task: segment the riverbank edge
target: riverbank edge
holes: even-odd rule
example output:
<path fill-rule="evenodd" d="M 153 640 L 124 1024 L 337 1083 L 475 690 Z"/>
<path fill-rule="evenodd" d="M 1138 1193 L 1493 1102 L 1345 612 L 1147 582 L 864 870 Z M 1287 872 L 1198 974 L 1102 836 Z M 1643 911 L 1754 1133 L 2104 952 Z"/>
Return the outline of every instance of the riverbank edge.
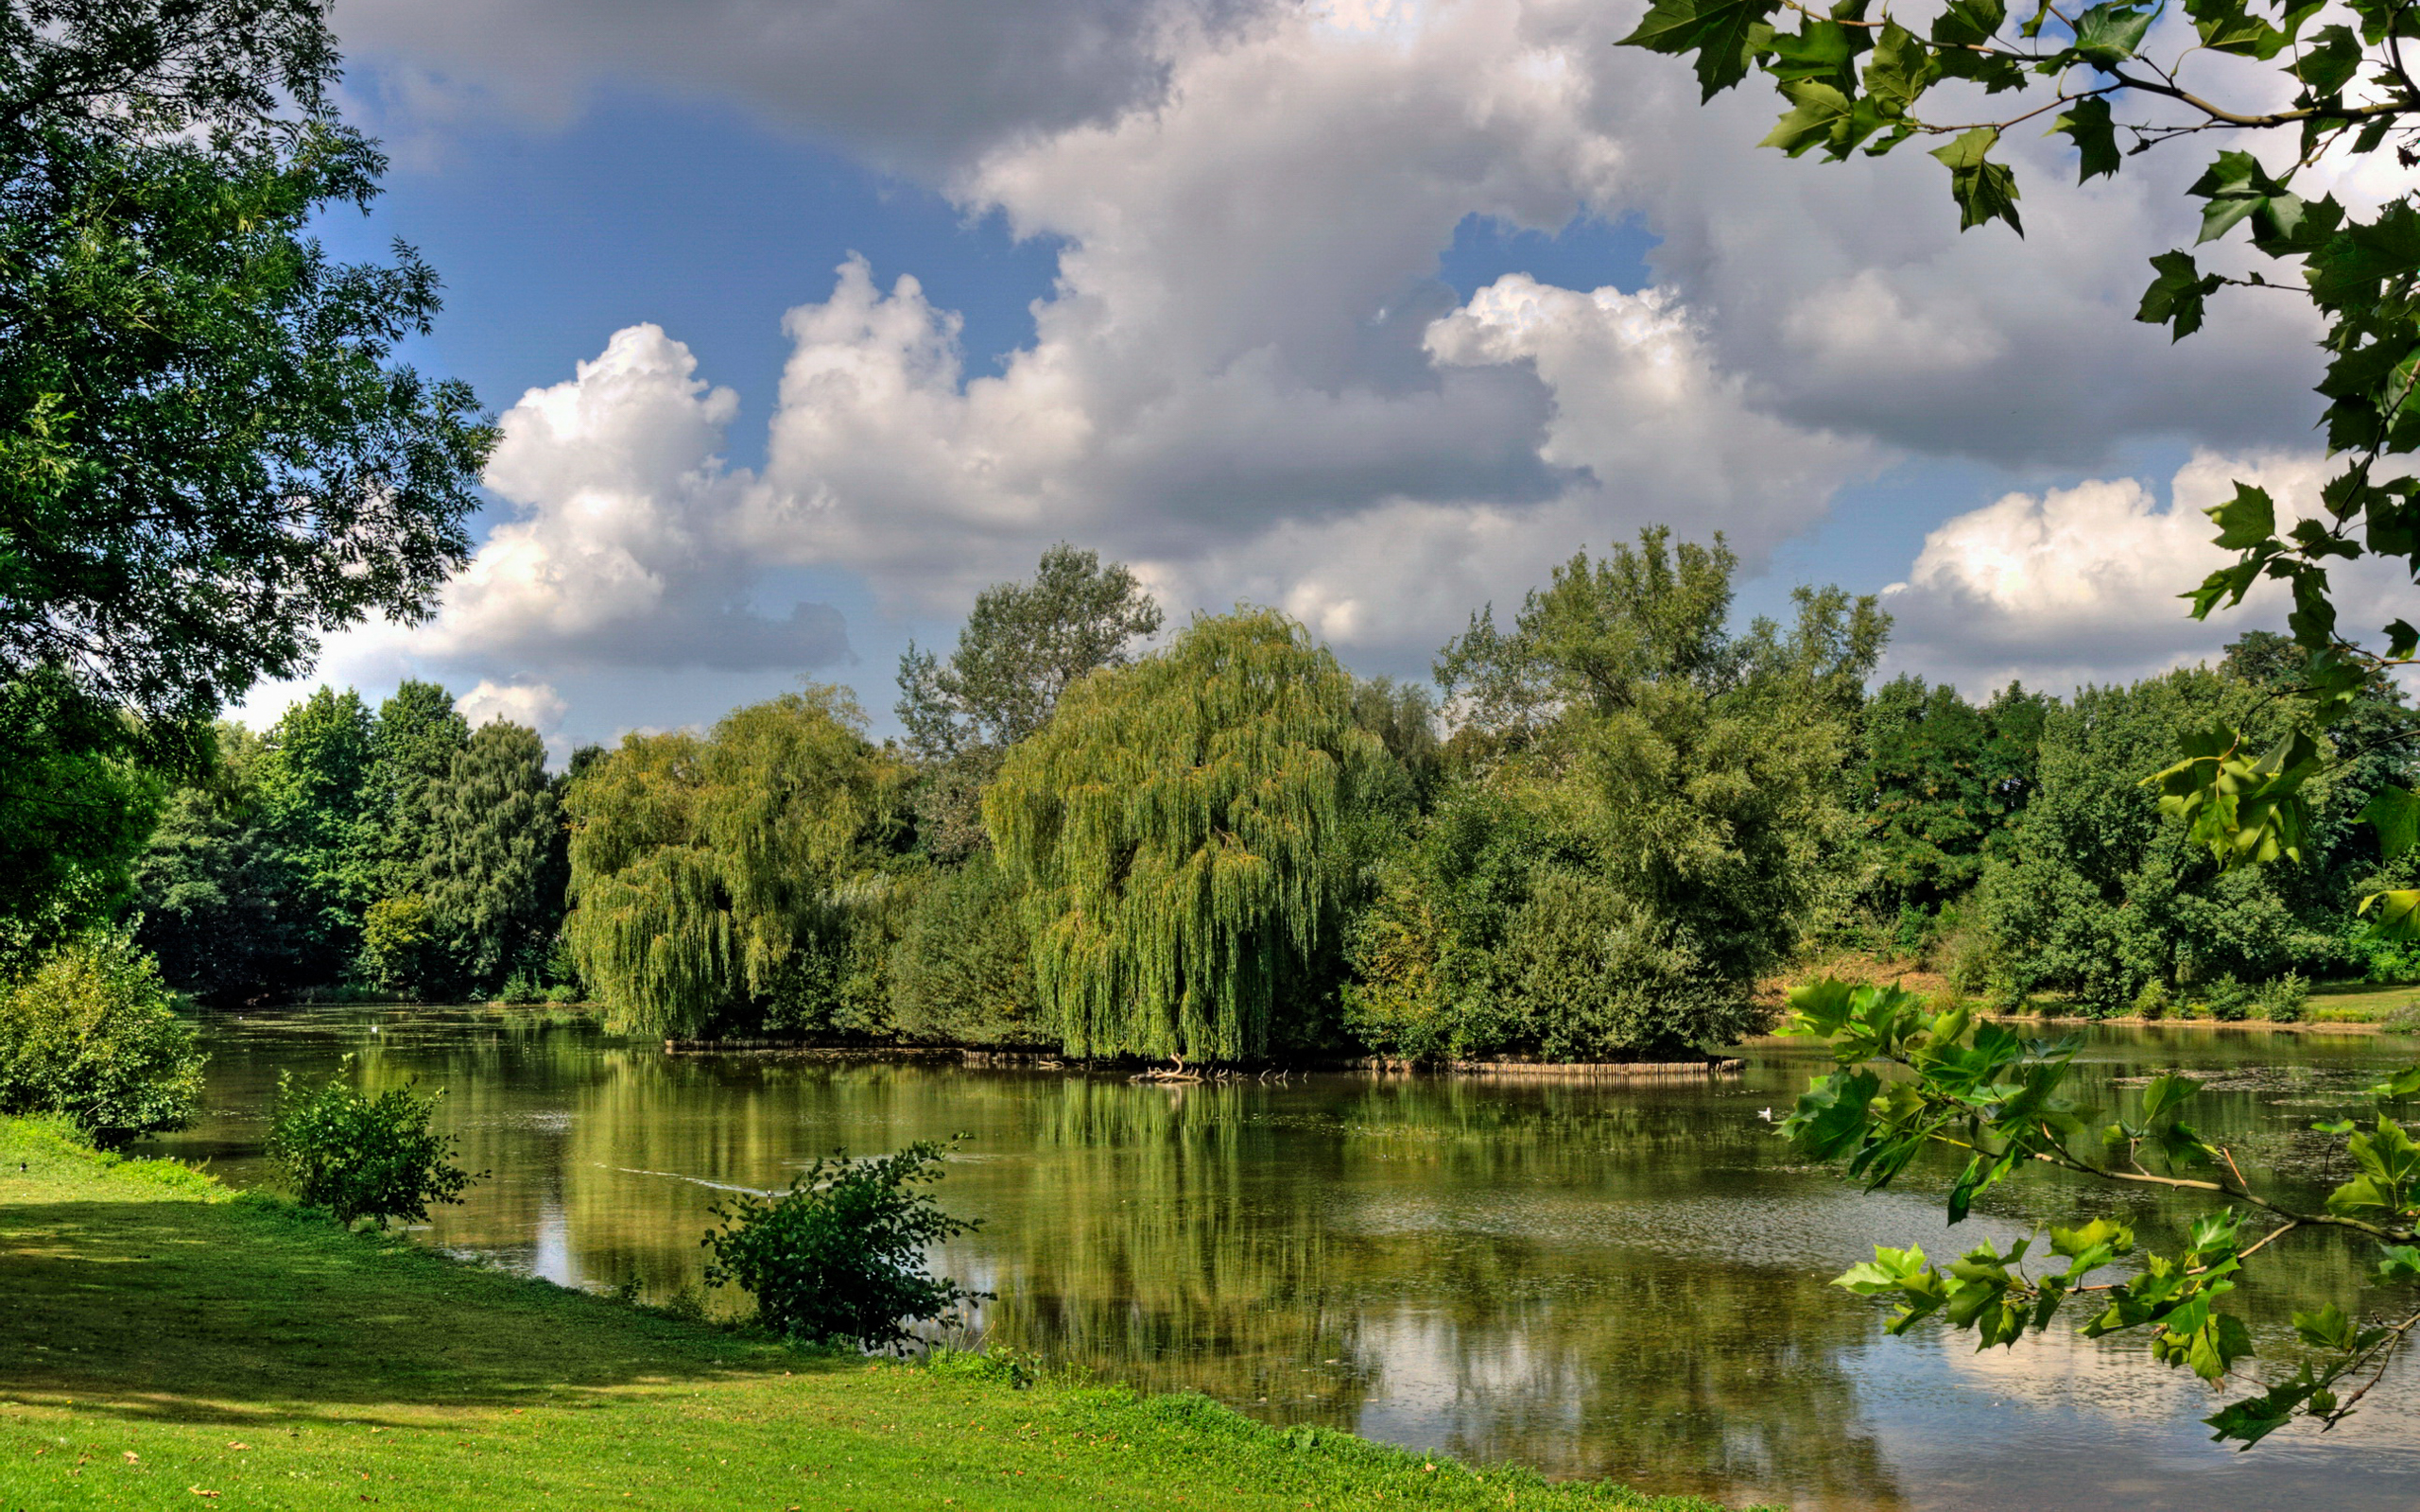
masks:
<path fill-rule="evenodd" d="M 1 1312 L 0 1506 L 320 1506 L 358 1476 L 363 1499 L 432 1509 L 562 1504 L 685 1506 L 711 1488 L 720 1503 L 800 1508 L 1167 1506 L 1641 1508 L 1643 1512 L 1723 1512 L 1703 1499 L 1648 1495 L 1607 1483 L 1550 1483 L 1520 1468 L 1480 1469 L 1329 1430 L 1270 1427 L 1197 1395 L 1149 1395 L 1050 1376 L 1016 1360 L 946 1354 L 926 1364 L 831 1357 L 791 1348 L 770 1337 L 525 1278 L 390 1235 L 349 1232 L 280 1198 L 232 1190 L 192 1166 L 97 1153 L 54 1120 L 0 1117 L 0 1281 L 14 1304 Z M 450 1373 L 428 1355 L 470 1350 Z M 392 1380 L 391 1400 L 362 1390 Z"/>
<path fill-rule="evenodd" d="M 1424 1060 L 1373 1057 L 1336 1057 L 1173 1070 L 1131 1057 L 1090 1060 L 1043 1049 L 940 1044 L 896 1044 L 840 1038 L 666 1038 L 662 1044 L 666 1055 L 769 1055 L 850 1058 L 954 1061 L 964 1067 L 1130 1074 L 1132 1079 L 1168 1083 L 1208 1080 L 1251 1081 L 1301 1074 L 1446 1074 L 1576 1078 L 1734 1074 L 1745 1068 L 1741 1057 L 1711 1056 L 1696 1059 L 1627 1062 L 1562 1062 L 1540 1060 Z"/>

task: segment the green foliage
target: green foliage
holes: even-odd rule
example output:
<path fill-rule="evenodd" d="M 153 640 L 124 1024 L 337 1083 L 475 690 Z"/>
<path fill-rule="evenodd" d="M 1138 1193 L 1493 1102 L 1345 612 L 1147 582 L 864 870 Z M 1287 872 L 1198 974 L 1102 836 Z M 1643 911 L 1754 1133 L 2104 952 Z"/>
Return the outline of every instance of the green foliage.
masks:
<path fill-rule="evenodd" d="M 2302 1022 L 2308 1012 L 2310 983 L 2299 973 L 2289 971 L 2259 987 L 2256 993 L 2256 1005 L 2260 1018 L 2270 1022 L 2290 1023 Z"/>
<path fill-rule="evenodd" d="M 2402 188 L 2371 209 L 2295 188 L 2306 173 L 2340 174 L 2389 146 L 2409 165 L 2420 95 L 2399 50 L 2414 26 L 2394 3 L 2355 0 L 2348 20 L 2312 26 L 2324 8 L 2299 0 L 2192 0 L 2191 29 L 2152 27 L 2161 7 L 2107 3 L 2075 13 L 2009 11 L 1999 1 L 1951 4 L 1921 37 L 1896 20 L 1751 0 L 1657 0 L 1626 43 L 1658 52 L 1693 56 L 1707 98 L 1761 70 L 1789 107 L 1765 143 L 1797 155 L 1819 146 L 1834 162 L 1935 137 L 1962 230 L 2002 221 L 2020 233 L 2014 169 L 1990 158 L 2004 131 L 2047 114 L 2075 150 L 2080 181 L 2118 174 L 2135 155 L 2214 130 L 2226 142 L 2184 194 L 2200 204 L 2198 245 L 2241 234 L 2271 271 L 2206 272 L 2182 249 L 2157 255 L 2136 316 L 2182 338 L 2202 327 L 2216 295 L 2238 285 L 2308 302 L 2323 327 L 2325 430 L 2339 471 L 2322 489 L 2322 513 L 2298 519 L 2251 484 L 2207 511 L 2232 560 L 2185 595 L 2196 618 L 2239 603 L 2257 581 L 2281 581 L 2290 593 L 2296 709 L 2260 733 L 2221 719 L 2183 736 L 2152 778 L 2164 805 L 2222 866 L 2305 858 L 2313 814 L 2309 786 L 2346 755 L 2319 737 L 2342 724 L 2389 669 L 2414 662 L 2420 630 L 2399 616 L 2364 640 L 2340 624 L 2330 578 L 2333 564 L 2376 555 L 2420 569 L 2420 487 L 2400 458 L 2420 447 L 2420 394 L 2411 379 L 2420 338 L 2420 195 Z M 2391 863 L 2420 840 L 2420 801 L 2401 776 L 2364 808 Z M 2381 878 L 2361 907 L 2391 938 L 2420 937 L 2420 885 Z M 1972 86 L 2013 99 L 1976 122 Z M 1956 85 L 1940 105 L 1948 119 L 1927 119 L 1927 94 L 1945 80 Z"/>
<path fill-rule="evenodd" d="M 619 1026 L 647 1034 L 686 1034 L 737 1014 L 760 1017 L 786 983 L 804 993 L 835 981 L 834 942 L 883 890 L 869 886 L 893 843 L 898 772 L 862 735 L 862 717 L 844 691 L 817 687 L 733 712 L 703 742 L 686 734 L 632 735 L 569 786 L 572 911 L 562 928 L 580 973 Z"/>
<path fill-rule="evenodd" d="M 1826 1040 L 1836 1070 L 1813 1082 L 1779 1130 L 1806 1158 L 1841 1164 L 1871 1190 L 1889 1184 L 1929 1150 L 1963 1162 L 1945 1200 L 1950 1222 L 1962 1221 L 1979 1196 L 2017 1173 L 2045 1163 L 2110 1185 L 2151 1181 L 2204 1191 L 2226 1205 L 2195 1220 L 2181 1248 L 2167 1253 L 2140 1246 L 2132 1228 L 2109 1218 L 2047 1231 L 2051 1264 L 2025 1267 L 2043 1232 L 2003 1247 L 1987 1243 L 1945 1268 L 1916 1247 L 1882 1248 L 1834 1284 L 1896 1303 L 1888 1328 L 1896 1334 L 1933 1317 L 1977 1334 L 1979 1349 L 2012 1345 L 2045 1329 L 2070 1301 L 2090 1296 L 2084 1337 L 2140 1332 L 2154 1362 L 2223 1384 L 2255 1351 L 2249 1328 L 2225 1305 L 2251 1256 L 2298 1229 L 2341 1229 L 2377 1242 L 2374 1282 L 2409 1293 L 2420 1271 L 2412 1227 L 2420 1215 L 2420 1149 L 2382 1108 L 2420 1091 L 2420 1065 L 2396 1074 L 2366 1094 L 2374 1109 L 2366 1131 L 2345 1118 L 2312 1130 L 2342 1141 L 2354 1174 L 2311 1212 L 2247 1186 L 2233 1152 L 2205 1139 L 2183 1119 L 2200 1085 L 2180 1074 L 2152 1078 L 2135 1111 L 2093 1132 L 2067 1090 L 2080 1038 L 2028 1042 L 2001 1024 L 1976 1022 L 1962 1005 L 1936 1012 L 1896 987 L 1856 987 L 1829 978 L 1793 991 L 1787 1033 Z M 2329 1428 L 2350 1413 L 2362 1391 L 2338 1392 L 2338 1383 L 2383 1368 L 2420 1322 L 2420 1311 L 2388 1323 L 2358 1323 L 2333 1305 L 2293 1318 L 2302 1344 L 2314 1353 L 2295 1371 L 2206 1418 L 2215 1439 L 2250 1446 L 2300 1416 Z M 2094 1278 L 2121 1258 L 2132 1270 L 2115 1281 Z"/>
<path fill-rule="evenodd" d="M 1922 679 L 1905 674 L 1876 691 L 1863 711 L 1850 799 L 1863 831 L 1863 864 L 1872 870 L 1863 889 L 1881 912 L 1933 911 L 1966 893 L 1980 876 L 1988 857 L 2007 852 L 2025 806 L 2037 786 L 2037 749 L 2051 700 L 2014 683 L 1980 709 L 1967 703 L 1948 684 L 1928 688 Z"/>
<path fill-rule="evenodd" d="M 1195 621 L 1167 651 L 1089 678 L 1069 690 L 1046 729 L 1012 749 L 985 799 L 985 816 L 1004 868 L 1026 895 L 1038 995 L 1069 1053 L 1235 1059 L 1265 1054 L 1280 1008 L 1301 1009 L 1312 984 L 1314 954 L 1335 932 L 1357 865 L 1343 842 L 1386 755 L 1380 742 L 1353 721 L 1353 679 L 1294 623 L 1270 610 L 1244 610 Z"/>
<path fill-rule="evenodd" d="M 463 385 L 427 382 L 391 358 L 397 343 L 425 333 L 439 307 L 436 275 L 406 247 L 389 266 L 335 264 L 308 232 L 320 215 L 373 200 L 384 158 L 329 109 L 337 64 L 320 7 L 298 3 L 44 0 L 0 20 L 0 410 L 10 417 L 0 439 L 0 681 L 64 666 L 96 703 L 195 724 L 260 679 L 302 672 L 320 633 L 376 612 L 412 619 L 466 557 L 475 482 L 493 437 Z"/>
<path fill-rule="evenodd" d="M 1533 899 L 1585 878 L 1591 853 L 1582 836 L 1558 821 L 1548 790 L 1502 779 L 1449 782 L 1432 813 L 1381 860 L 1374 896 L 1356 914 L 1344 950 L 1353 972 L 1341 994 L 1343 1027 L 1357 1041 L 1384 1055 L 1419 1059 L 1480 1057 L 1523 1048 L 1527 1025 L 1513 1013 L 1501 969 L 1506 943 Z"/>
<path fill-rule="evenodd" d="M 1872 601 L 1802 589 L 1797 622 L 1787 630 L 1764 620 L 1735 633 L 1727 623 L 1736 559 L 1724 545 L 1670 547 L 1663 530 L 1595 560 L 1578 555 L 1527 599 L 1509 633 L 1485 612 L 1443 654 L 1437 673 L 1455 706 L 1498 752 L 1477 795 L 1448 790 L 1422 838 L 1381 871 L 1378 896 L 1349 944 L 1357 978 L 1344 999 L 1348 1024 L 1390 1053 L 1416 1056 L 1519 1049 L 1569 1059 L 1670 1054 L 1728 1040 L 1753 1028 L 1754 983 L 1793 949 L 1823 877 L 1842 863 L 1851 833 L 1841 783 L 1863 689 L 1888 627 Z"/>
<path fill-rule="evenodd" d="M 301 954 L 291 870 L 262 821 L 258 779 L 266 752 L 262 742 L 238 726 L 222 723 L 215 730 L 206 771 L 199 781 L 172 794 L 134 870 L 140 918 L 137 941 L 158 957 L 164 979 L 177 988 L 213 1004 L 240 1002 L 294 985 Z"/>
<path fill-rule="evenodd" d="M 943 1146 L 921 1141 L 889 1156 L 851 1162 L 843 1153 L 815 1160 L 779 1194 L 744 1194 L 712 1210 L 720 1226 L 706 1236 L 708 1285 L 735 1285 L 753 1295 L 762 1326 L 804 1341 L 881 1350 L 911 1342 L 910 1325 L 949 1319 L 959 1305 L 980 1297 L 925 1270 L 926 1247 L 974 1230 L 978 1223 L 947 1215 L 925 1188 L 942 1178 Z"/>
<path fill-rule="evenodd" d="M 199 1108 L 202 1059 L 192 1028 L 177 1014 L 153 961 L 121 931 L 86 934 L 56 951 L 0 996 L 0 1113 L 53 1113 L 63 1115 L 98 1146 L 115 1148 L 141 1135 L 182 1128 Z"/>
<path fill-rule="evenodd" d="M 1499 631 L 1491 607 L 1474 615 L 1469 629 L 1443 649 L 1435 671 L 1450 698 L 1461 699 L 1465 722 L 1514 738 L 1536 735 L 1575 709 L 1606 716 L 1634 707 L 1644 687 L 1668 683 L 1717 691 L 1734 681 L 1743 651 L 1726 633 L 1737 558 L 1718 535 L 1711 547 L 1688 541 L 1670 548 L 1668 529 L 1644 529 L 1637 550 L 1617 542 L 1609 556 L 1592 562 L 1584 551 L 1554 569 L 1548 588 L 1530 591 L 1511 632 Z"/>
<path fill-rule="evenodd" d="M 2157 1022 L 2166 1018 L 2174 1005 L 2174 998 L 2166 983 L 2155 980 L 2146 983 L 2136 994 L 2131 1007 L 2133 1014 L 2146 1022 Z"/>
<path fill-rule="evenodd" d="M 1123 563 L 1101 564 L 1098 555 L 1062 542 L 1046 551 L 1030 584 L 996 584 L 980 593 L 946 664 L 911 645 L 900 663 L 898 713 L 919 759 L 942 763 L 973 746 L 1005 749 L 1043 729 L 1065 691 L 1096 668 L 1125 664 L 1132 641 L 1156 633 L 1164 620 L 1160 609 Z"/>
<path fill-rule="evenodd" d="M 2337 964 L 2347 891 L 2375 866 L 2375 851 L 2354 823 L 2368 782 L 2380 780 L 2366 762 L 2342 765 L 2311 786 L 2303 868 L 2226 868 L 2183 828 L 2164 820 L 2159 800 L 2140 781 L 2188 731 L 2227 720 L 2254 729 L 2290 717 L 2256 676 L 2261 645 L 2226 672 L 2182 671 L 2123 688 L 2087 688 L 2048 713 L 2040 736 L 2037 790 L 1977 895 L 1977 909 L 1995 937 L 2002 995 L 2055 989 L 2094 1012 L 2121 1013 L 2149 984 L 2198 982 L 2223 971 L 2260 982 L 2290 970 L 2312 973 Z M 2364 718 L 2387 732 L 2410 723 L 2400 706 L 2383 701 Z"/>
<path fill-rule="evenodd" d="M 1554 1060 L 1595 1060 L 1670 1054 L 1728 1043 L 1760 1029 L 1764 1019 L 1738 980 L 1725 972 L 1685 924 L 1596 877 L 1551 878 L 1512 919 L 1496 965 L 1511 1041 Z"/>
<path fill-rule="evenodd" d="M 287 896 L 280 901 L 291 932 L 294 974 L 305 982 L 330 982 L 341 977 L 358 951 L 361 912 L 373 898 L 374 879 L 365 866 L 361 840 L 376 754 L 375 718 L 355 691 L 322 687 L 287 710 L 267 734 L 256 778 L 259 821 L 278 857 Z"/>
<path fill-rule="evenodd" d="M 912 1040 L 977 1045 L 1044 1043 L 1051 1038 L 1034 989 L 1030 945 L 1016 889 L 990 852 L 975 854 L 961 867 L 928 878 L 908 913 L 890 965 L 890 1022 L 897 1032 Z"/>
<path fill-rule="evenodd" d="M 1446 776 L 1445 751 L 1437 732 L 1439 713 L 1435 700 L 1422 685 L 1382 677 L 1356 681 L 1353 709 L 1356 724 L 1378 739 L 1408 783 L 1409 802 L 1422 811 L 1429 807 Z"/>
<path fill-rule="evenodd" d="M 406 992 L 430 978 L 439 945 L 434 917 L 426 900 L 416 892 L 384 898 L 370 906 L 363 915 L 360 971 L 371 986 L 391 992 Z"/>
<path fill-rule="evenodd" d="M 544 765 L 544 745 L 534 730 L 500 720 L 482 726 L 451 759 L 444 776 L 424 789 L 427 814 L 421 870 L 427 879 L 429 908 L 460 971 L 478 989 L 493 988 L 516 966 L 526 971 L 542 964 L 561 918 L 565 833 Z"/>
<path fill-rule="evenodd" d="M 2256 990 L 2240 981 L 2232 972 L 2221 972 L 2202 987 L 2200 992 L 2202 1010 L 2212 1020 L 2222 1022 L 2239 1022 L 2250 1019 L 2256 1001 Z"/>
<path fill-rule="evenodd" d="M 372 725 L 372 754 L 355 841 L 362 890 L 374 899 L 423 891 L 427 887 L 425 858 L 432 846 L 436 812 L 435 794 L 470 741 L 470 729 L 444 687 L 408 679 L 378 709 Z"/>
<path fill-rule="evenodd" d="M 347 1226 L 367 1217 L 383 1229 L 391 1222 L 426 1222 L 429 1203 L 456 1203 L 475 1177 L 453 1163 L 457 1136 L 437 1133 L 432 1124 L 440 1093 L 418 1094 L 408 1083 L 370 1097 L 349 1086 L 347 1072 L 341 1071 L 326 1087 L 305 1090 L 282 1072 L 267 1154 L 304 1205 L 323 1209 Z"/>
<path fill-rule="evenodd" d="M 160 738 L 122 714 L 82 695 L 68 677 L 51 668 L 38 668 L 0 681 L 0 977 L 23 971 L 82 932 L 113 920 L 132 893 L 132 867 L 166 795 L 160 768 L 174 764 L 181 752 L 163 749 Z"/>

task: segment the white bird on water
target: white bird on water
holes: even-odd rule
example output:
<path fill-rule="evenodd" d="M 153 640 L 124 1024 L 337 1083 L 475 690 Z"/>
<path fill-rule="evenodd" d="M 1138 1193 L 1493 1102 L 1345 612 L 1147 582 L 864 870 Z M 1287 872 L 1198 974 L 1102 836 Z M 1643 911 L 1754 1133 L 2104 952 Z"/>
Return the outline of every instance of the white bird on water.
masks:
<path fill-rule="evenodd" d="M 1761 1120 L 1770 1123 L 1774 1120 L 1774 1113 L 1772 1108 L 1769 1107 L 1760 1110 L 1758 1115 Z"/>

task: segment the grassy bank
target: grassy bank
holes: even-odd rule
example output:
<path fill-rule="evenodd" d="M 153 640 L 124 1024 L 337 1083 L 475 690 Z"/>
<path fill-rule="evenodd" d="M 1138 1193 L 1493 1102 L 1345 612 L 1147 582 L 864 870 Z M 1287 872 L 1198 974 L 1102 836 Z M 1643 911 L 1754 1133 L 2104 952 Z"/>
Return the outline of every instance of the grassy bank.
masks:
<path fill-rule="evenodd" d="M 349 1234 L 278 1202 L 233 1194 L 182 1166 L 95 1157 L 45 1123 L 0 1119 L 0 1512 L 80 1508 L 561 1507 L 842 1509 L 1628 1507 L 1709 1512 L 1709 1503 L 1464 1468 L 1328 1432 L 1269 1429 L 1197 1397 L 1140 1397 L 1125 1389 L 1008 1383 L 984 1369 L 814 1359 L 772 1343 L 451 1260 L 400 1240 Z"/>
<path fill-rule="evenodd" d="M 2202 1005 L 2186 996 L 2156 1020 L 2131 1015 L 2091 1018 L 2075 1014 L 2068 1000 L 2057 994 L 2037 995 L 2021 1013 L 1994 1009 L 1984 998 L 1967 996 L 1962 1000 L 1979 1013 L 2011 1022 L 2038 1020 L 2057 1023 L 2099 1022 L 2118 1025 L 2191 1023 L 2287 1032 L 2401 1032 L 2390 1021 L 2408 1023 L 2420 1013 L 2420 987 L 2356 982 L 2313 983 L 2301 1019 L 2279 1022 L 2256 1016 L 2229 1021 L 2215 1020 Z M 1858 983 L 1889 983 L 1945 1003 L 1957 997 L 1946 977 L 1915 962 L 1840 953 L 1823 957 L 1762 983 L 1759 997 L 1779 1011 L 1791 988 L 1828 975 Z"/>

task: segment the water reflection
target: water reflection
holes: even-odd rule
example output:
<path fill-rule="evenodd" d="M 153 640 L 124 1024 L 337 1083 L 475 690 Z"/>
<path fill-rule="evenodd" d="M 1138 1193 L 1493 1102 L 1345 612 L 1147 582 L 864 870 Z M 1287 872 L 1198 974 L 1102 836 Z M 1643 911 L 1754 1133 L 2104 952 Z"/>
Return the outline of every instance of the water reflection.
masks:
<path fill-rule="evenodd" d="M 2113 1211 L 2161 1235 L 2176 1215 L 2162 1194 L 2020 1186 L 1951 1234 L 1931 1186 L 1869 1198 L 1792 1161 L 1755 1112 L 1786 1102 L 1817 1068 L 1797 1046 L 1758 1046 L 1738 1080 L 1619 1087 L 1334 1077 L 1169 1088 L 1036 1073 L 742 1057 L 673 1060 L 576 1022 L 475 1009 L 317 1010 L 213 1022 L 208 1122 L 172 1143 L 239 1183 L 261 1178 L 257 1150 L 277 1071 L 321 1077 L 351 1052 L 371 1082 L 440 1085 L 467 1164 L 493 1174 L 425 1235 L 567 1283 L 666 1295 L 697 1284 L 709 1208 L 724 1191 L 778 1187 L 815 1154 L 964 1133 L 944 1198 L 986 1225 L 944 1255 L 953 1275 L 999 1294 L 980 1319 L 989 1338 L 1152 1388 L 1197 1388 L 1276 1421 L 1316 1421 L 1484 1460 L 1811 1508 L 2055 1506 L 2410 1507 L 2420 1495 L 2412 1371 L 2401 1370 L 2336 1435 L 2238 1457 L 2201 1442 L 2209 1398 L 2190 1378 L 2150 1377 L 2135 1345 L 2062 1337 L 1981 1357 L 1952 1342 L 1882 1338 L 1876 1310 L 1823 1283 L 1876 1243 L 1922 1239 L 1935 1253 L 2018 1232 L 2032 1215 Z M 2199 1124 L 2241 1137 L 2256 1161 L 2310 1196 L 2331 1178 L 2303 1125 L 2411 1042 L 2261 1038 L 2181 1028 L 2104 1035 L 2091 1049 L 2090 1077 L 2121 1100 L 2142 1076 L 2182 1065 L 2218 1077 Z M 2360 1304 L 2358 1252 L 2326 1242 L 2299 1248 L 2295 1284 Z M 2290 1353 L 2283 1309 L 2256 1290 L 2250 1297 L 2264 1353 Z"/>

